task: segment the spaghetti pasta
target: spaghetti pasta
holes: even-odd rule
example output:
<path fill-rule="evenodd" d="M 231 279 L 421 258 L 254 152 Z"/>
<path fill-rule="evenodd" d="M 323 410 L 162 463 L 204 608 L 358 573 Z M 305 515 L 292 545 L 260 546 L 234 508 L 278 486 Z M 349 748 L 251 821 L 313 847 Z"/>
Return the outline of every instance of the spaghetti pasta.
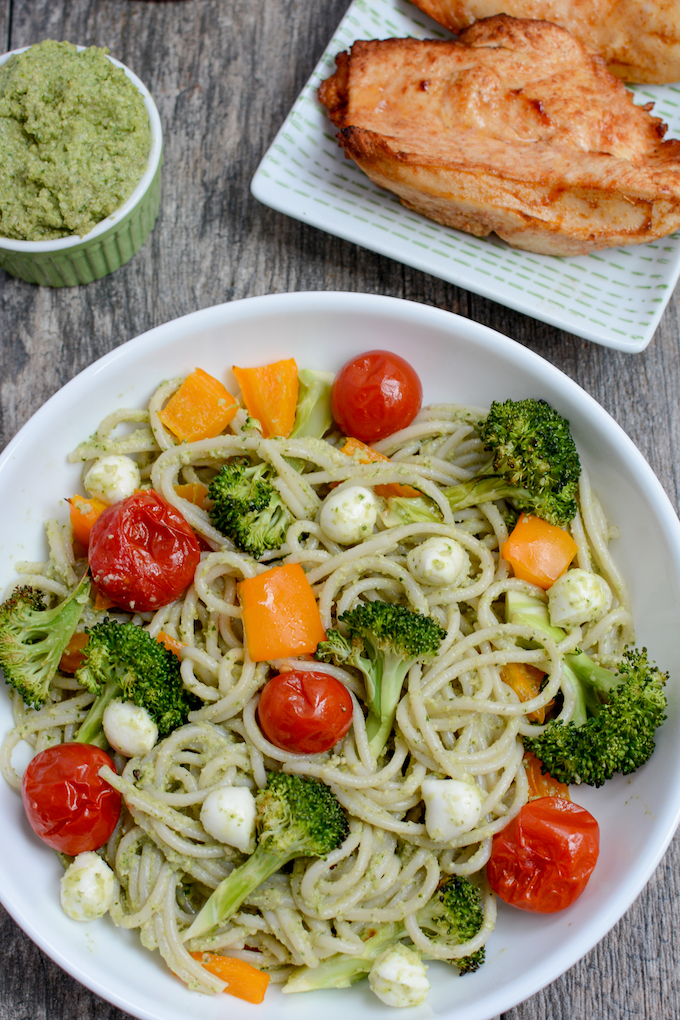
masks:
<path fill-rule="evenodd" d="M 163 424 L 159 413 L 182 380 L 161 384 L 146 408 L 111 413 L 70 458 L 87 469 L 102 455 L 122 454 L 136 459 L 144 481 L 181 513 L 205 547 L 192 583 L 183 596 L 155 612 L 113 615 L 180 643 L 182 683 L 201 703 L 187 721 L 138 758 L 115 757 L 116 770 L 101 773 L 125 800 L 122 818 L 102 854 L 116 873 L 116 897 L 110 912 L 115 925 L 138 930 L 143 947 L 159 950 L 170 969 L 191 987 L 210 993 L 225 986 L 189 954 L 202 951 L 223 952 L 267 970 L 274 982 L 285 982 L 295 967 L 314 968 L 334 954 L 360 955 L 367 925 L 402 921 L 411 944 L 431 959 L 454 962 L 482 948 L 493 929 L 496 906 L 483 874 L 493 838 L 528 800 L 522 737 L 544 731 L 528 718 L 559 696 L 559 718 L 568 721 L 574 709 L 573 692 L 563 679 L 562 656 L 577 647 L 606 659 L 620 654 L 632 635 L 630 600 L 608 549 L 610 530 L 584 471 L 579 486 L 579 511 L 569 529 L 577 545 L 578 566 L 603 574 L 614 594 L 614 605 L 599 623 L 569 629 L 561 642 L 504 620 L 501 608 L 508 590 L 546 599 L 543 592 L 509 575 L 498 549 L 507 539 L 511 510 L 502 500 L 453 511 L 442 488 L 470 479 L 487 459 L 478 429 L 486 411 L 454 404 L 426 406 L 410 426 L 374 446 L 389 459 L 360 465 L 340 451 L 337 433 L 321 439 L 264 439 L 242 410 L 220 437 L 179 444 Z M 266 739 L 257 720 L 258 695 L 271 673 L 321 668 L 309 658 L 252 663 L 245 647 L 237 584 L 274 564 L 300 563 L 313 589 L 325 629 L 336 627 L 340 616 L 361 602 L 379 599 L 404 605 L 433 618 L 446 632 L 436 659 L 410 667 L 385 756 L 375 761 L 366 731 L 364 680 L 355 669 L 327 663 L 321 667 L 351 692 L 354 723 L 340 744 L 324 754 L 302 754 L 283 750 Z M 220 786 L 263 789 L 269 772 L 279 770 L 320 780 L 332 790 L 349 817 L 349 837 L 325 859 L 299 858 L 252 893 L 235 915 L 213 932 L 184 943 L 181 936 L 212 890 L 244 859 L 240 851 L 211 837 L 200 821 L 201 804 Z M 271 466 L 274 486 L 291 519 L 282 546 L 256 559 L 236 548 L 211 522 L 209 511 L 178 495 L 178 486 L 199 483 L 206 488 L 222 465 L 243 455 Z M 22 739 L 36 751 L 72 739 L 94 699 L 72 676 L 58 672 L 45 707 L 32 710 L 12 691 L 15 726 L 1 746 L 0 768 L 7 783 L 21 785 L 11 757 Z M 392 483 L 419 490 L 435 518 L 402 524 L 387 501 L 376 496 L 379 514 L 373 535 L 344 547 L 327 536 L 318 520 L 327 493 L 358 485 L 371 488 Z M 482 889 L 484 922 L 475 938 L 452 947 L 435 942 L 418 923 L 417 912 L 447 876 L 472 876 Z M 477 787 L 482 803 L 478 824 L 444 843 L 430 837 L 424 819 L 421 785 L 429 777 L 459 779 Z M 57 603 L 67 597 L 88 565 L 74 558 L 70 524 L 48 521 L 49 560 L 20 565 L 20 578 Z M 428 584 L 409 570 L 408 552 L 436 536 L 460 545 L 469 558 L 469 574 L 453 585 Z M 540 693 L 523 703 L 501 675 L 508 662 L 538 666 L 547 676 Z M 104 616 L 89 603 L 79 627 L 89 628 Z"/>

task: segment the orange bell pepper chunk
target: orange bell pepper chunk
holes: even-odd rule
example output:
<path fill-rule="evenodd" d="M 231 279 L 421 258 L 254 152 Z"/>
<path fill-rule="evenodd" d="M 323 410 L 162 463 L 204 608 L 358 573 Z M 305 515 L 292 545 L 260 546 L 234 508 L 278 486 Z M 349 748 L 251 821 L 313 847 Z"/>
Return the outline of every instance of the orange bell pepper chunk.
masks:
<path fill-rule="evenodd" d="M 74 674 L 78 668 L 82 665 L 85 660 L 85 656 L 83 651 L 89 640 L 89 635 L 84 632 L 76 632 L 72 636 L 66 648 L 61 657 L 59 664 L 59 668 L 62 672 Z"/>
<path fill-rule="evenodd" d="M 222 980 L 227 984 L 225 992 L 251 1003 L 258 1004 L 262 1003 L 270 980 L 270 976 L 245 961 L 208 952 L 190 952 L 192 958 L 198 961 L 208 971 Z"/>
<path fill-rule="evenodd" d="M 532 752 L 524 751 L 524 762 L 529 788 L 529 801 L 546 797 L 557 797 L 567 800 L 571 800 L 567 785 L 552 778 L 548 773 L 542 774 L 542 763 Z"/>
<path fill-rule="evenodd" d="M 159 415 L 161 421 L 180 441 L 191 442 L 215 437 L 223 431 L 235 415 L 239 407 L 238 402 L 227 390 L 222 383 L 200 368 L 196 368 L 194 372 L 190 373 L 170 399 Z"/>
<path fill-rule="evenodd" d="M 389 461 L 389 458 L 354 437 L 348 437 L 341 448 L 341 452 L 354 459 L 361 464 Z M 393 497 L 416 498 L 421 497 L 421 492 L 411 486 L 398 483 L 388 483 L 374 486 L 375 494 L 386 498 Z"/>
<path fill-rule="evenodd" d="M 160 631 L 157 636 L 156 641 L 164 645 L 166 649 L 170 651 L 179 657 L 179 654 L 184 645 L 183 643 L 169 635 L 163 631 Z"/>
<path fill-rule="evenodd" d="M 250 658 L 255 662 L 313 653 L 326 636 L 314 593 L 300 564 L 285 564 L 240 582 L 238 587 L 247 647 Z"/>
<path fill-rule="evenodd" d="M 100 611 L 104 611 L 115 606 L 117 604 L 102 593 L 95 589 L 95 594 L 94 609 Z"/>
<path fill-rule="evenodd" d="M 522 513 L 507 541 L 501 547 L 501 556 L 512 565 L 515 576 L 534 584 L 547 590 L 568 568 L 578 549 L 576 542 L 564 529 L 551 524 L 536 516 Z"/>
<path fill-rule="evenodd" d="M 507 663 L 500 668 L 500 672 L 503 682 L 510 686 L 522 702 L 531 700 L 540 694 L 540 686 L 545 673 L 529 664 L 519 663 Z M 527 715 L 528 721 L 543 723 L 545 719 L 546 710 L 552 702 L 547 706 Z"/>
<path fill-rule="evenodd" d="M 178 496 L 199 507 L 202 507 L 208 492 L 208 488 L 200 483 L 187 483 L 185 484 L 174 485 L 174 489 Z"/>
<path fill-rule="evenodd" d="M 86 498 L 76 494 L 68 500 L 69 504 L 70 519 L 73 531 L 74 540 L 86 549 L 89 544 L 90 534 L 93 524 L 105 508 L 107 504 L 95 498 Z"/>
<path fill-rule="evenodd" d="M 249 414 L 261 423 L 264 438 L 268 438 L 273 436 L 288 437 L 294 427 L 299 385 L 296 361 L 291 358 L 260 367 L 246 369 L 233 366 L 233 371 L 241 389 L 242 397 Z"/>

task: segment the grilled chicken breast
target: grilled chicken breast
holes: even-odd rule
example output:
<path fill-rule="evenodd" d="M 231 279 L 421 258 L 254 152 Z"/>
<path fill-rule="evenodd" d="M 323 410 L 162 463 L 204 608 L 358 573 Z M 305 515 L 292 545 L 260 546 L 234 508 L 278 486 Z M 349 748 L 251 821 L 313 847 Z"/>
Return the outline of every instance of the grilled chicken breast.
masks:
<path fill-rule="evenodd" d="M 587 47 L 602 56 L 613 73 L 627 81 L 659 83 L 680 81 L 680 0 L 412 0 L 422 11 L 456 34 L 477 20 L 502 13 L 521 18 L 546 20 L 565 28 Z"/>
<path fill-rule="evenodd" d="M 456 42 L 397 39 L 358 42 L 336 58 L 337 70 L 319 89 L 319 97 L 339 130 L 339 143 L 375 183 L 396 193 L 405 205 L 441 223 L 482 237 L 494 231 L 514 247 L 552 255 L 583 254 L 606 247 L 644 243 L 680 228 L 680 141 L 663 141 L 665 126 L 644 107 L 635 106 L 629 93 L 604 64 L 564 30 L 552 24 L 500 15 L 474 23 Z"/>

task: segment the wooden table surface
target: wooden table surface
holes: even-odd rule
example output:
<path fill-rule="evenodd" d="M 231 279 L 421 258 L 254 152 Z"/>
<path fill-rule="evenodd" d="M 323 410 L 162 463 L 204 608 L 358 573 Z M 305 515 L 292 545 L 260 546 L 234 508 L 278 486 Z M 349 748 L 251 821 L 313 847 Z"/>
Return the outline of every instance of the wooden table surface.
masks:
<path fill-rule="evenodd" d="M 643 354 L 627 355 L 604 349 L 261 207 L 250 195 L 249 184 L 256 167 L 343 14 L 347 0 L 168 0 L 162 3 L 139 0 L 0 0 L 0 52 L 51 38 L 107 47 L 146 82 L 159 107 L 166 142 L 161 212 L 156 229 L 140 254 L 114 275 L 86 287 L 56 290 L 29 285 L 0 273 L 0 439 L 4 445 L 50 395 L 98 357 L 149 328 L 206 306 L 254 295 L 297 290 L 346 290 L 398 296 L 454 311 L 505 333 L 551 361 L 592 394 L 618 421 L 646 456 L 677 509 L 680 501 L 680 478 L 675 454 L 680 436 L 680 300 L 672 298 L 653 341 Z M 676 839 L 649 885 L 611 933 L 574 968 L 539 994 L 504 1015 L 504 1020 L 674 1020 L 680 1017 L 680 900 L 678 893 L 680 838 Z M 3 911 L 0 917 L 0 1020 L 121 1020 L 126 1015 L 86 990 L 45 957 Z"/>

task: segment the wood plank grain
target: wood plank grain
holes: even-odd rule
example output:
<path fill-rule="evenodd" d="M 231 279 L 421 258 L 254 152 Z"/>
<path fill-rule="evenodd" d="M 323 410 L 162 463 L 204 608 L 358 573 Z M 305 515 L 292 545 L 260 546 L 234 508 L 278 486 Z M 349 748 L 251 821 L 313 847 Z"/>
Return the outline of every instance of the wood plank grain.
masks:
<path fill-rule="evenodd" d="M 6 52 L 10 47 L 11 16 L 12 12 L 11 5 L 13 0 L 3 0 L 0 3 L 0 40 L 1 52 Z"/>
<path fill-rule="evenodd" d="M 55 291 L 28 285 L 0 273 L 0 440 L 4 444 L 52 393 L 93 360 L 146 329 L 180 315 L 220 302 L 263 293 L 299 290 L 345 290 L 392 295 L 452 310 L 506 333 L 555 364 L 592 394 L 615 418 L 645 454 L 677 509 L 680 505 L 677 453 L 680 437 L 680 303 L 673 297 L 654 340 L 646 352 L 633 357 L 601 348 L 259 206 L 249 193 L 250 177 L 345 10 L 346 1 L 173 0 L 155 3 L 138 0 L 71 0 L 67 5 L 40 0 L 1 0 L 0 35 L 13 48 L 49 37 L 106 46 L 145 80 L 159 105 L 165 136 L 164 194 L 158 226 L 142 251 L 115 275 L 84 288 Z M 573 969 L 536 996 L 505 1014 L 503 1020 L 674 1020 L 680 1015 L 680 976 L 676 965 L 680 924 L 680 839 L 675 840 L 649 885 L 615 929 Z M 123 1020 L 125 1014 L 97 998 L 52 964 L 0 909 L 0 945 L 3 955 L 0 1009 L 1 1020 Z"/>

